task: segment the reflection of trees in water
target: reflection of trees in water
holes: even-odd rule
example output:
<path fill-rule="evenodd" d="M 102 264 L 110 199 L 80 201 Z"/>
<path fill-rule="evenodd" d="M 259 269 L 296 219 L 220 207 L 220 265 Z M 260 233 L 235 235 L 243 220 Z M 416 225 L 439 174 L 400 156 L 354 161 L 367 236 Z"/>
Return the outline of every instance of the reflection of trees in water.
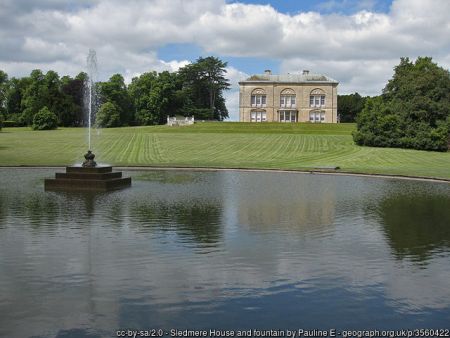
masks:
<path fill-rule="evenodd" d="M 130 212 L 142 230 L 148 230 L 152 229 L 166 231 L 170 231 L 174 230 L 179 236 L 193 240 L 199 244 L 210 244 L 217 243 L 220 239 L 222 235 L 220 223 L 221 219 L 221 209 L 218 203 L 214 203 L 210 201 L 204 201 L 194 200 L 185 202 L 169 203 L 160 202 L 154 203 L 139 203 L 131 208 Z"/>
<path fill-rule="evenodd" d="M 423 262 L 427 260 L 432 254 L 433 250 L 440 248 L 450 248 L 450 197 L 445 195 L 434 195 L 432 196 L 423 194 L 413 195 L 398 194 L 394 196 L 392 195 L 382 201 L 378 207 L 378 212 L 381 217 L 385 233 L 393 250 L 399 258 L 410 256 L 415 260 Z"/>
<path fill-rule="evenodd" d="M 6 218 L 6 200 L 2 191 L 0 191 L 0 229 L 4 227 L 4 223 Z"/>
<path fill-rule="evenodd" d="M 39 194 L 34 192 L 34 193 L 15 195 L 0 195 L 0 228 L 8 216 L 18 217 L 17 224 L 21 224 L 26 219 L 34 228 L 43 225 L 51 225 L 55 224 L 58 217 L 57 208 L 57 201 L 53 198 L 44 198 Z"/>
<path fill-rule="evenodd" d="M 122 220 L 124 201 L 117 199 L 108 199 L 108 194 L 103 192 L 62 192 L 52 192 L 40 193 L 34 192 L 18 194 L 9 198 L 0 197 L 0 227 L 4 218 L 9 215 L 14 217 L 18 217 L 18 222 L 26 221 L 34 228 L 39 228 L 44 226 L 48 229 L 59 225 L 63 223 L 69 223 L 81 225 L 85 224 L 89 224 L 89 220 L 98 213 L 102 215 L 112 223 L 117 224 L 121 224 Z M 101 208 L 97 205 L 102 202 Z"/>
<path fill-rule="evenodd" d="M 33 227 L 42 226 L 42 225 L 49 226 L 55 225 L 58 217 L 58 206 L 57 201 L 53 198 L 42 198 L 41 194 L 30 194 L 23 199 L 23 204 L 24 214 L 28 216 Z"/>

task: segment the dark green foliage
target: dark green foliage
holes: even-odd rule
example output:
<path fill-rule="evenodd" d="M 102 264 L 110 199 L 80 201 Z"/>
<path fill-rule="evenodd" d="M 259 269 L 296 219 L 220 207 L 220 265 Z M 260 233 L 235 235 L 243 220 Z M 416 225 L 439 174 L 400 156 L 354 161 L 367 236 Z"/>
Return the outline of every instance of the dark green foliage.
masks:
<path fill-rule="evenodd" d="M 131 83 L 128 88 L 131 98 L 132 98 L 135 110 L 135 122 L 139 125 L 150 125 L 157 124 L 160 118 L 151 110 L 150 97 L 150 93 L 152 92 L 157 76 L 158 76 L 156 72 L 147 72 L 149 73 L 144 73 L 138 77 L 133 78 Z"/>
<path fill-rule="evenodd" d="M 60 86 L 61 93 L 60 98 L 61 96 L 60 107 L 58 113 L 59 120 L 63 126 L 80 126 L 84 124 L 83 109 L 83 99 L 84 83 L 84 79 L 82 78 L 84 73 L 80 73 L 75 80 L 68 76 L 63 76 L 61 79 L 61 88 Z"/>
<path fill-rule="evenodd" d="M 6 111 L 7 95 L 8 75 L 0 69 L 0 116 L 2 116 L 6 115 L 7 109 Z"/>
<path fill-rule="evenodd" d="M 0 131 L 2 129 L 4 120 L 3 116 L 4 115 L 0 113 Z"/>
<path fill-rule="evenodd" d="M 347 95 L 338 95 L 337 100 L 337 112 L 341 122 L 355 122 L 356 117 L 363 109 L 366 98 L 362 96 L 358 93 Z"/>
<path fill-rule="evenodd" d="M 197 61 L 184 67 L 179 70 L 179 74 L 183 83 L 184 99 L 183 111 L 187 112 L 183 115 L 194 115 L 196 119 L 200 119 L 217 120 L 221 121 L 228 117 L 228 112 L 224 104 L 223 91 L 229 89 L 230 85 L 228 80 L 225 77 L 227 63 L 215 57 L 200 58 Z"/>
<path fill-rule="evenodd" d="M 56 129 L 58 125 L 58 119 L 56 115 L 52 112 L 45 106 L 34 116 L 33 120 L 33 124 L 32 126 L 33 130 L 49 130 Z"/>
<path fill-rule="evenodd" d="M 108 80 L 110 81 L 100 83 L 100 90 L 101 102 L 109 102 L 113 103 L 116 107 L 120 116 L 120 125 L 128 125 L 133 119 L 133 110 L 132 101 L 127 90 L 124 80 L 123 76 L 119 74 L 115 74 Z"/>
<path fill-rule="evenodd" d="M 22 125 L 19 121 L 9 120 L 4 120 L 3 123 L 3 127 L 23 127 L 23 123 Z"/>
<path fill-rule="evenodd" d="M 400 64 L 396 66 L 394 76 L 388 83 L 383 91 L 383 96 L 367 100 L 364 108 L 357 118 L 357 130 L 353 134 L 354 141 L 360 145 L 388 147 L 412 148 L 422 150 L 447 151 L 449 146 L 450 132 L 450 75 L 448 71 L 438 66 L 428 57 L 419 57 L 414 64 L 407 58 L 402 58 Z"/>
<path fill-rule="evenodd" d="M 135 107 L 135 120 L 137 124 L 142 125 L 164 124 L 168 115 L 182 114 L 181 108 L 183 101 L 182 95 L 180 96 L 182 85 L 180 78 L 177 74 L 165 71 L 158 74 L 155 72 L 144 73 L 139 77 L 133 78 L 132 82 L 129 87 L 129 91 Z"/>
<path fill-rule="evenodd" d="M 12 77 L 7 84 L 6 95 L 6 119 L 9 120 L 19 122 L 22 112 L 22 100 L 23 94 L 28 83 L 28 78 L 17 79 Z"/>
<path fill-rule="evenodd" d="M 119 110 L 116 105 L 111 102 L 106 102 L 101 106 L 96 115 L 95 123 L 97 127 L 102 127 L 106 128 L 115 127 L 119 127 L 121 124 L 120 115 Z"/>

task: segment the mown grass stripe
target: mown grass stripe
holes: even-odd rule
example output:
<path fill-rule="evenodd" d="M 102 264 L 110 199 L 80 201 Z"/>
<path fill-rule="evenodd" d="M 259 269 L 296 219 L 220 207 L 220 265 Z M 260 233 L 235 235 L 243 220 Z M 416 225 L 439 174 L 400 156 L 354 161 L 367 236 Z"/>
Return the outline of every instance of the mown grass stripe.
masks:
<path fill-rule="evenodd" d="M 346 170 L 370 173 L 413 175 L 450 178 L 450 153 L 441 153 L 399 149 L 359 147 L 353 143 L 351 135 L 354 125 L 328 125 L 296 124 L 286 126 L 278 124 L 212 123 L 201 123 L 187 128 L 172 128 L 164 126 L 103 129 L 93 133 L 93 148 L 97 162 L 115 165 L 174 165 L 216 167 L 277 168 L 310 168 L 337 165 Z M 81 162 L 87 149 L 86 130 L 81 128 L 63 128 L 53 131 L 32 131 L 26 128 L 4 128 L 0 133 L 0 165 L 68 165 Z"/>

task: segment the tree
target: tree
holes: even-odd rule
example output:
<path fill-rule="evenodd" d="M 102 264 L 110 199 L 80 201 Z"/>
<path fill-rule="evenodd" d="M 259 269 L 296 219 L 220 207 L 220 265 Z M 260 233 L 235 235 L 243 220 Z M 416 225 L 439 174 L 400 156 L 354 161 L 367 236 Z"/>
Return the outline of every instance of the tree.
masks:
<path fill-rule="evenodd" d="M 228 80 L 225 77 L 227 63 L 215 57 L 210 56 L 205 58 L 200 57 L 196 62 L 188 65 L 180 69 L 179 73 L 183 82 L 184 98 L 184 109 L 197 118 L 201 118 L 222 120 L 228 117 L 228 111 L 223 103 L 223 91 L 229 89 L 230 85 Z"/>
<path fill-rule="evenodd" d="M 7 111 L 7 100 L 6 102 L 7 97 L 8 79 L 8 75 L 0 69 L 0 116 L 5 116 Z"/>
<path fill-rule="evenodd" d="M 156 72 L 148 72 L 142 74 L 138 77 L 133 78 L 131 83 L 128 88 L 130 96 L 134 106 L 135 110 L 135 122 L 139 125 L 150 125 L 157 124 L 160 118 L 154 114 L 156 113 L 150 110 L 150 94 L 156 81 L 157 76 L 158 76 Z"/>
<path fill-rule="evenodd" d="M 22 111 L 22 97 L 30 79 L 26 77 L 19 79 L 13 77 L 9 80 L 6 91 L 6 114 L 5 118 L 8 120 L 15 121 L 18 125 L 20 122 Z"/>
<path fill-rule="evenodd" d="M 41 70 L 37 70 L 32 71 L 22 96 L 21 104 L 22 108 L 21 119 L 24 124 L 29 125 L 33 123 L 33 119 L 37 112 L 44 107 L 48 107 L 49 110 L 53 112 L 60 112 L 63 100 L 60 89 L 60 82 L 59 75 L 55 72 L 50 70 L 44 75 Z"/>
<path fill-rule="evenodd" d="M 106 102 L 101 106 L 97 113 L 95 123 L 97 127 L 106 127 L 104 128 L 116 127 L 120 126 L 121 123 L 119 110 L 116 106 L 116 105 L 111 102 Z"/>
<path fill-rule="evenodd" d="M 153 84 L 151 92 L 149 93 L 148 108 L 156 118 L 157 123 L 161 124 L 165 122 L 168 115 L 175 115 L 179 113 L 181 106 L 181 102 L 178 102 L 177 90 L 181 88 L 181 82 L 180 82 L 177 74 L 164 71 L 165 72 L 159 73 Z"/>
<path fill-rule="evenodd" d="M 33 130 L 49 130 L 56 129 L 58 124 L 58 120 L 56 115 L 52 112 L 51 112 L 46 106 L 39 110 L 39 112 L 34 116 L 33 120 L 33 124 L 32 126 Z"/>
<path fill-rule="evenodd" d="M 128 87 L 135 109 L 135 122 L 140 125 L 149 125 L 165 123 L 167 115 L 183 115 L 187 112 L 183 109 L 183 104 L 184 100 L 182 90 L 182 84 L 180 76 L 176 73 L 172 73 L 165 71 L 158 74 L 154 72 L 145 73 L 138 77 L 133 78 L 132 82 Z"/>
<path fill-rule="evenodd" d="M 60 107 L 58 112 L 58 116 L 60 121 L 63 126 L 79 126 L 83 125 L 84 121 L 83 112 L 83 102 L 84 80 L 80 78 L 73 79 L 68 76 L 63 76 L 61 79 L 61 100 Z M 80 77 L 80 74 L 77 76 Z"/>
<path fill-rule="evenodd" d="M 28 80 L 28 83 L 23 92 L 21 101 L 22 111 L 20 119 L 23 123 L 30 126 L 33 122 L 34 115 L 41 109 L 45 106 L 46 93 L 44 87 L 44 76 L 41 70 L 36 69 L 32 71 Z"/>
<path fill-rule="evenodd" d="M 133 119 L 133 110 L 132 102 L 126 87 L 123 76 L 119 74 L 115 74 L 108 80 L 110 81 L 100 83 L 100 88 L 101 102 L 109 102 L 114 103 L 120 115 L 120 121 L 121 125 L 128 125 Z"/>
<path fill-rule="evenodd" d="M 362 97 L 359 93 L 355 92 L 357 93 L 346 95 L 338 95 L 337 100 L 337 112 L 341 122 L 355 122 L 356 117 L 363 109 L 366 98 Z"/>
<path fill-rule="evenodd" d="M 384 89 L 381 97 L 367 100 L 364 108 L 357 118 L 357 130 L 353 134 L 354 141 L 360 145 L 410 148 L 426 150 L 447 151 L 449 147 L 450 131 L 450 72 L 440 67 L 428 57 L 420 57 L 413 63 L 407 58 L 402 58 L 399 65 L 394 68 L 394 75 Z"/>

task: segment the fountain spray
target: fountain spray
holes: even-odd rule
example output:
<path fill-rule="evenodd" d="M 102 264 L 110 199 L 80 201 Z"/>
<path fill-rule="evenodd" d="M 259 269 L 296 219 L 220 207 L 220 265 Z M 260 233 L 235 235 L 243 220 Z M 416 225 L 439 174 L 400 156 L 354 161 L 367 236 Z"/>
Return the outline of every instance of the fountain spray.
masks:
<path fill-rule="evenodd" d="M 88 108 L 88 149 L 91 150 L 91 133 L 93 110 L 93 106 L 96 102 L 95 89 L 95 85 L 97 74 L 97 59 L 95 50 L 90 49 L 87 58 L 87 62 L 88 80 L 87 78 L 88 98 L 87 102 Z"/>

